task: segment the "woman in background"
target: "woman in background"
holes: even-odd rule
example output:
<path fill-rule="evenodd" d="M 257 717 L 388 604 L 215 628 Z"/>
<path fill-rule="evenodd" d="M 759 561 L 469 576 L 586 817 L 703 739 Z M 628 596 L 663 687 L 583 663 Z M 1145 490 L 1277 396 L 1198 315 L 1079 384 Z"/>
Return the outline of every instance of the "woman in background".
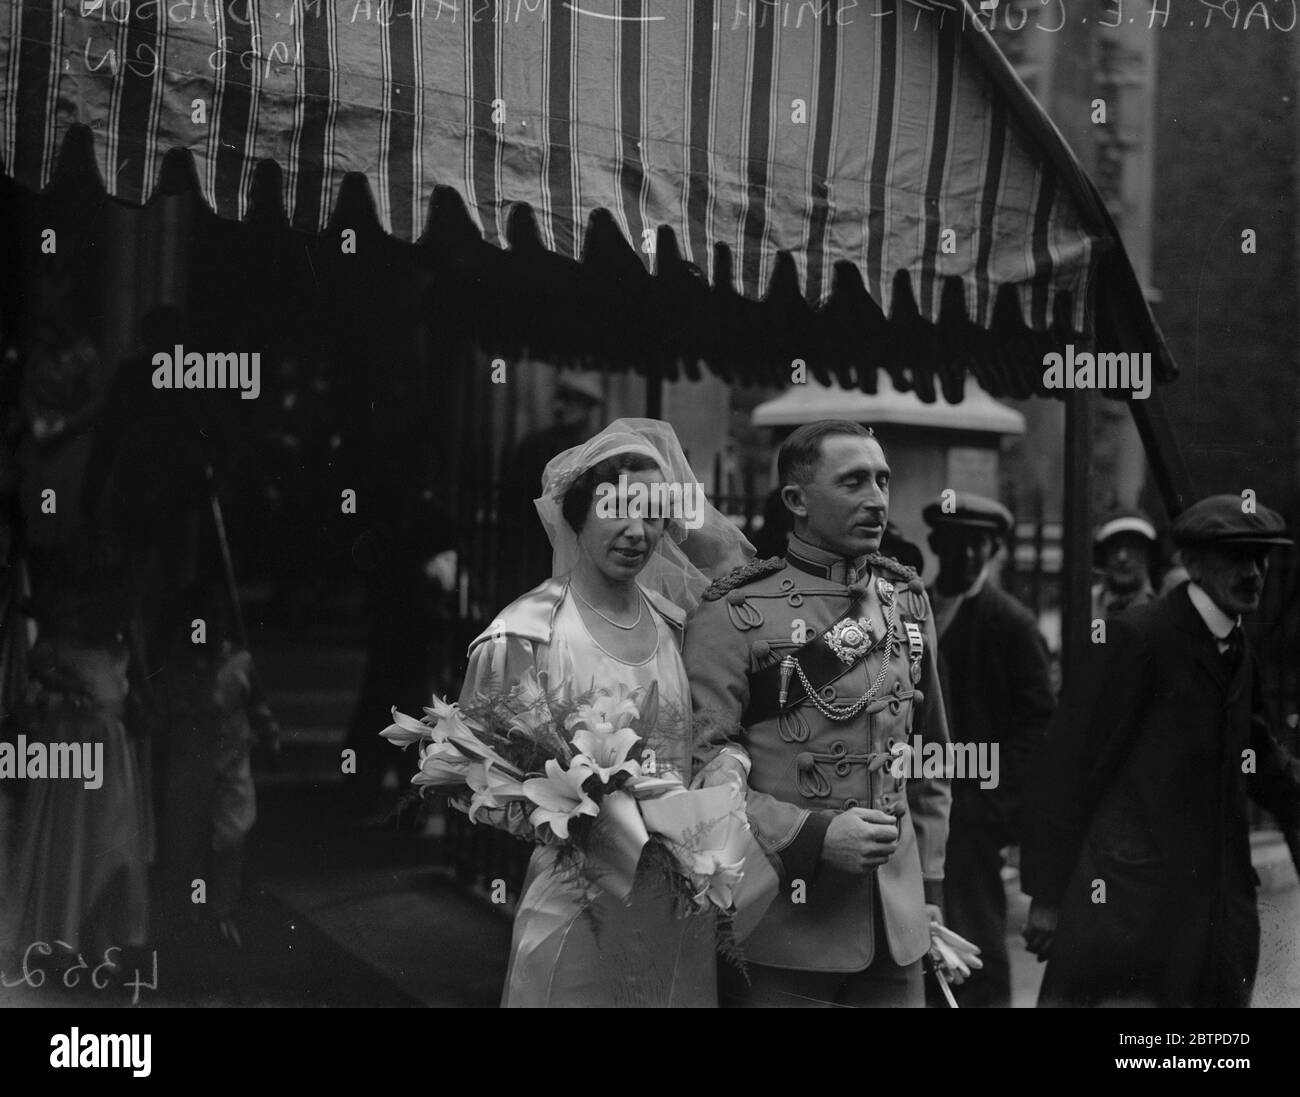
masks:
<path fill-rule="evenodd" d="M 16 865 L 19 944 L 63 942 L 75 952 L 102 955 L 108 947 L 141 947 L 148 933 L 148 864 L 153 855 L 152 814 L 135 742 L 128 738 L 124 720 L 128 660 L 125 599 L 106 589 L 89 590 L 84 584 L 66 589 L 35 610 L 40 635 L 31 655 L 29 692 L 23 725 L 29 742 L 86 744 L 102 748 L 102 765 L 92 781 L 70 778 L 29 780 L 22 811 Z"/>

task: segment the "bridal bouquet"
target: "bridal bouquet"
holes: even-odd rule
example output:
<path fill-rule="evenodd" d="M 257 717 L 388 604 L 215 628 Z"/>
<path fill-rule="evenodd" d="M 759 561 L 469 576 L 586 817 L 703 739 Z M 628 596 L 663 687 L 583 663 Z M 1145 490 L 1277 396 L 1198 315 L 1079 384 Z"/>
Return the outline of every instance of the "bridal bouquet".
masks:
<path fill-rule="evenodd" d="M 733 918 L 736 940 L 750 930 L 775 892 L 776 876 L 752 837 L 740 789 L 727 786 L 688 791 L 675 771 L 657 764 L 653 746 L 661 723 L 656 685 L 636 690 L 595 688 L 577 695 L 567 685 L 551 689 L 544 675 L 531 670 L 511 688 L 480 696 L 464 708 L 435 698 L 419 720 L 393 710 L 394 723 L 380 734 L 397 746 L 418 746 L 419 771 L 412 780 L 423 792 L 442 792 L 474 822 L 487 821 L 535 842 L 556 845 L 593 882 L 623 900 L 629 896 L 644 854 L 657 851 L 647 862 L 666 865 L 673 885 L 699 909 L 714 908 Z"/>

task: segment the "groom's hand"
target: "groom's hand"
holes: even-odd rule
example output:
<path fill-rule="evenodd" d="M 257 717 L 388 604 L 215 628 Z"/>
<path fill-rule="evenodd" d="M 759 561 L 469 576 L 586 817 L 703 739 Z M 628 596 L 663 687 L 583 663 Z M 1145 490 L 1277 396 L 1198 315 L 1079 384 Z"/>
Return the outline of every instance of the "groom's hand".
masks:
<path fill-rule="evenodd" d="M 897 849 L 899 837 L 897 822 L 893 815 L 875 809 L 851 808 L 836 816 L 829 825 L 823 841 L 821 859 L 823 863 L 847 873 L 864 874 L 885 863 Z"/>

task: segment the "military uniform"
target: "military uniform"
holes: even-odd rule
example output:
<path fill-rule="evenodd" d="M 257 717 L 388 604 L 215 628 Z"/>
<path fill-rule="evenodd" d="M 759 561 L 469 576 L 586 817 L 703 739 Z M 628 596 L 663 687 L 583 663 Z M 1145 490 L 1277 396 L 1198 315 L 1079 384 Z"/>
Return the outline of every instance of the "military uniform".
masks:
<path fill-rule="evenodd" d="M 939 903 L 949 804 L 948 780 L 938 776 L 912 781 L 908 750 L 914 736 L 945 745 L 949 736 L 937 674 L 935 639 L 927 595 L 915 571 L 878 554 L 847 561 L 792 536 L 786 557 L 751 563 L 712 585 L 687 629 L 684 652 L 696 718 L 696 768 L 718 763 L 720 751 L 735 753 L 749 765 L 749 819 L 782 880 L 783 892 L 742 947 L 750 967 L 838 976 L 817 984 L 843 996 L 844 977 L 880 964 L 910 968 L 908 996 L 920 996 L 919 962 L 931 945 L 925 902 Z M 885 864 L 865 874 L 850 874 L 819 863 L 825 833 L 836 814 L 853 807 L 876 808 L 899 817 L 899 847 Z"/>

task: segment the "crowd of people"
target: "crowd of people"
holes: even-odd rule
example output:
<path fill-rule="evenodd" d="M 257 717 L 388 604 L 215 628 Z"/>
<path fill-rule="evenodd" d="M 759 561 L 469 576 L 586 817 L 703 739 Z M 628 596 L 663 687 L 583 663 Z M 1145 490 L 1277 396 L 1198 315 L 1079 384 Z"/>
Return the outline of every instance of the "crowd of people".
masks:
<path fill-rule="evenodd" d="M 1300 862 L 1300 765 L 1270 737 L 1244 620 L 1258 608 L 1271 553 L 1291 545 L 1279 514 L 1228 495 L 1198 501 L 1172 525 L 1179 560 L 1156 581 L 1157 529 L 1144 513 L 1110 514 L 1094 532 L 1096 579 L 1088 621 L 1094 655 L 1057 698 L 1049 653 L 1034 617 L 997 580 L 1015 517 L 996 499 L 950 491 L 923 508 L 937 574 L 924 577 L 925 555 L 890 523 L 890 464 L 880 441 L 859 424 L 827 420 L 797 429 L 781 447 L 758 552 L 712 507 L 703 523 L 597 511 L 597 486 L 615 481 L 697 483 L 669 424 L 623 419 L 588 438 L 598 393 L 568 382 L 552 429 L 525 440 L 514 457 L 520 499 L 503 503 L 503 519 L 544 536 L 512 544 L 521 596 L 471 648 L 463 701 L 486 680 L 511 683 L 531 672 L 633 690 L 654 681 L 665 706 L 688 714 L 694 731 L 661 761 L 699 788 L 727 782 L 744 791 L 749 821 L 780 884 L 780 894 L 743 943 L 747 976 L 711 964 L 709 931 L 677 925 L 668 896 L 614 904 L 543 847 L 534 854 L 518 905 L 505 1004 L 916 1005 L 1010 1006 L 1012 995 L 1004 871 L 1009 848 L 1020 847 L 1022 888 L 1033 898 L 1025 943 L 1047 963 L 1044 1004 L 1247 1005 L 1259 946 L 1246 800 L 1271 811 Z M 0 780 L 5 946 L 60 940 L 73 949 L 139 948 L 162 939 L 237 946 L 243 852 L 258 811 L 250 761 L 256 748 L 273 754 L 279 738 L 245 638 L 232 576 L 212 547 L 213 483 L 197 459 L 162 481 L 140 478 L 170 434 L 139 440 L 106 414 L 85 474 L 78 536 L 35 535 L 20 495 L 23 448 L 63 446 L 86 425 L 67 414 L 34 431 L 28 408 L 4 423 L 0 483 L 0 741 L 102 746 L 102 788 L 71 780 Z M 456 548 L 451 518 L 427 490 L 353 544 L 370 582 L 369 662 L 347 739 L 359 762 L 350 782 L 358 808 L 372 809 L 390 762 L 378 735 L 393 705 L 419 710 L 450 622 L 453 576 L 431 576 L 430 565 Z M 923 742 L 995 747 L 995 780 L 895 767 Z M 979 965 L 923 980 L 937 926 L 979 947 Z M 98 509 L 125 477 L 136 485 L 115 508 Z"/>
<path fill-rule="evenodd" d="M 673 698 L 688 695 L 694 722 L 692 759 L 672 761 L 698 787 L 729 783 L 745 791 L 748 820 L 781 884 L 776 898 L 743 942 L 744 977 L 723 963 L 713 984 L 703 959 L 683 974 L 668 960 L 703 947 L 652 901 L 632 919 L 590 882 L 557 868 L 553 847 L 535 852 L 518 906 L 505 1005 L 718 1004 L 783 1006 L 939 1004 L 941 990 L 965 1006 L 1011 1005 L 1004 861 L 1009 846 L 1021 847 L 1022 888 L 1033 898 L 1025 944 L 1047 964 L 1040 1005 L 1249 1005 L 1259 944 L 1247 800 L 1270 810 L 1300 865 L 1300 767 L 1267 729 L 1254 654 L 1242 621 L 1259 607 L 1271 551 L 1292 545 L 1280 514 L 1234 495 L 1211 496 L 1189 507 L 1172 526 L 1181 559 L 1157 592 L 1150 575 L 1156 529 L 1143 514 L 1117 513 L 1097 527 L 1094 544 L 1100 576 L 1087 622 L 1094 653 L 1057 701 L 1047 651 L 1033 616 L 995 582 L 995 563 L 1014 518 L 997 500 L 947 491 L 923 511 L 939 571 L 927 588 L 915 569 L 879 551 L 888 530 L 890 470 L 882 445 L 859 424 L 827 420 L 798 428 L 780 447 L 777 494 L 792 527 L 778 553 L 716 552 L 717 521 L 689 531 L 671 517 L 598 513 L 591 482 L 691 476 L 667 424 L 623 419 L 551 460 L 541 481 L 555 563 L 552 578 L 504 609 L 473 647 L 464 704 L 485 672 L 508 685 L 530 671 L 583 686 L 634 688 L 648 668 Z M 994 780 L 899 763 L 927 740 L 940 745 L 994 747 Z M 921 961 L 939 959 L 951 937 L 980 951 L 976 962 L 942 969 L 927 990 Z"/>

